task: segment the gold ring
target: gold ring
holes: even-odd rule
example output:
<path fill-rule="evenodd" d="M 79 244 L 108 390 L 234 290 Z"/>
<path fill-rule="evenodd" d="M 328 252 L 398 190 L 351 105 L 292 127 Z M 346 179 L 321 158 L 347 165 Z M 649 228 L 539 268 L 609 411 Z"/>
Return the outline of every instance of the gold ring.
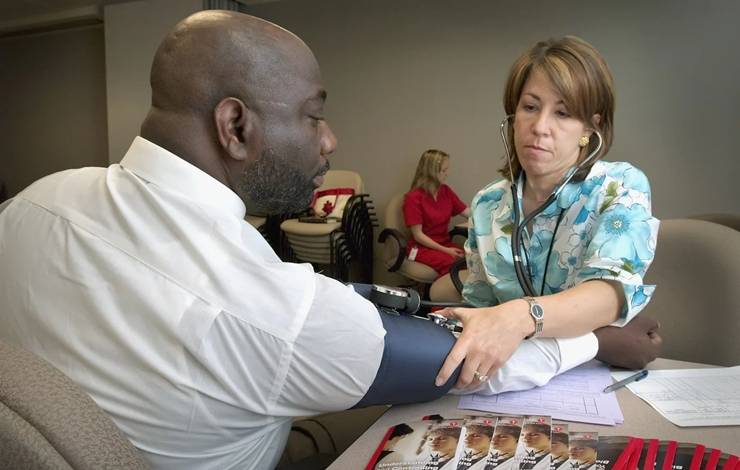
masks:
<path fill-rule="evenodd" d="M 487 380 L 488 378 L 488 376 L 484 375 L 477 371 L 474 371 L 474 377 L 477 378 L 478 381 L 482 382 Z"/>

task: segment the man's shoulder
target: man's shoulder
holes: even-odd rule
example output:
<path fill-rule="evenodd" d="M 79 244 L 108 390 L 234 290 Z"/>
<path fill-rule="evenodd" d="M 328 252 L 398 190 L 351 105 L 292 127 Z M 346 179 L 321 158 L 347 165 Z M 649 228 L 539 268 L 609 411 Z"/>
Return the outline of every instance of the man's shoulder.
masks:
<path fill-rule="evenodd" d="M 33 182 L 19 193 L 17 197 L 29 199 L 48 194 L 51 191 L 55 191 L 62 186 L 67 185 L 67 189 L 78 189 L 82 188 L 78 184 L 92 181 L 105 175 L 107 168 L 99 167 L 83 167 L 85 168 L 69 169 L 47 175 Z M 55 196 L 59 197 L 64 195 L 56 193 Z"/>

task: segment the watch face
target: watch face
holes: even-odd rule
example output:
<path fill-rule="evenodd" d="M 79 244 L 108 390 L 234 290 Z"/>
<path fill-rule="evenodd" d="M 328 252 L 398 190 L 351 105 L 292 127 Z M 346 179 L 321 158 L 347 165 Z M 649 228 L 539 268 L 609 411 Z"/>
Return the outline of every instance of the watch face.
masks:
<path fill-rule="evenodd" d="M 533 316 L 537 319 L 542 319 L 544 316 L 544 311 L 543 309 L 540 305 L 536 304 L 532 305 L 531 312 Z"/>

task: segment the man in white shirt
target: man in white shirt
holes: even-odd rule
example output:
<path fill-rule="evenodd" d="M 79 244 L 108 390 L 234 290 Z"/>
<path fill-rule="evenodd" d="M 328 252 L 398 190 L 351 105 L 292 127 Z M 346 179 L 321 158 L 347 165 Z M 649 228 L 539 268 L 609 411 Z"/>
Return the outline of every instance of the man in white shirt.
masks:
<path fill-rule="evenodd" d="M 55 365 L 84 388 L 138 447 L 154 468 L 190 469 L 273 468 L 281 455 L 290 427 L 291 417 L 345 409 L 360 403 L 373 387 L 390 335 L 375 307 L 349 287 L 314 272 L 309 265 L 282 263 L 255 229 L 244 221 L 246 207 L 265 214 L 287 212 L 306 207 L 328 168 L 327 156 L 334 150 L 337 140 L 323 117 L 325 96 L 315 56 L 297 36 L 271 23 L 234 12 L 207 11 L 194 14 L 176 26 L 159 47 L 151 69 L 152 106 L 138 136 L 119 164 L 60 172 L 37 181 L 0 208 L 0 339 L 28 349 Z M 482 384 L 490 392 L 531 387 L 594 356 L 598 345 L 592 334 L 585 349 L 569 340 L 545 339 L 525 342 L 497 376 Z"/>

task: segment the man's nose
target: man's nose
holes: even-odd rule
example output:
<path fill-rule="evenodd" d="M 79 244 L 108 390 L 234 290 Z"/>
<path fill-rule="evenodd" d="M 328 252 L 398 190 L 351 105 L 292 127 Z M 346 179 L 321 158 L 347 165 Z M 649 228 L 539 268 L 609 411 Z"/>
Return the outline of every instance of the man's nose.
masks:
<path fill-rule="evenodd" d="M 326 156 L 333 153 L 336 148 L 337 144 L 337 139 L 327 122 L 322 121 L 323 126 L 323 130 L 320 143 L 321 145 L 321 155 Z"/>

